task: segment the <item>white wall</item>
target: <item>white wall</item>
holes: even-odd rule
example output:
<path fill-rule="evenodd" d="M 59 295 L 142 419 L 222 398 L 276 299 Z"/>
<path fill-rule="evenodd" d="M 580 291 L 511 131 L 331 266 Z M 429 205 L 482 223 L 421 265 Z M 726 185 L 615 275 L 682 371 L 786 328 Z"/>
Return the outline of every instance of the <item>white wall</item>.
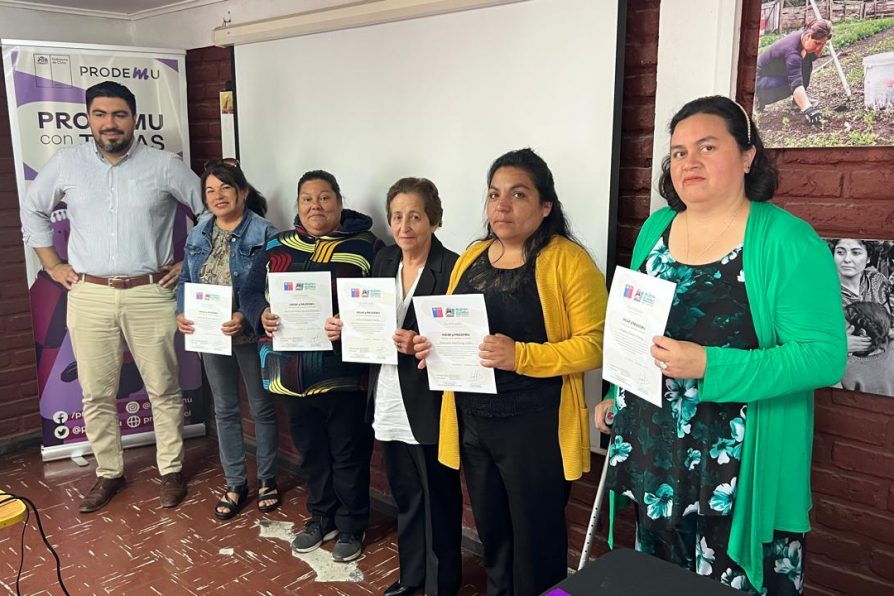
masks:
<path fill-rule="evenodd" d="M 736 86 L 741 12 L 741 0 L 662 0 L 660 12 L 655 124 L 653 147 L 653 185 L 651 205 L 653 211 L 667 204 L 655 189 L 660 175 L 660 163 L 669 150 L 670 140 L 667 127 L 672 116 L 688 101 L 702 96 L 718 94 L 734 98 Z"/>
<path fill-rule="evenodd" d="M 444 244 L 458 252 L 482 233 L 486 170 L 491 161 L 507 150 L 530 146 L 540 153 L 555 173 L 557 189 L 576 233 L 603 269 L 606 265 L 611 169 L 617 12 L 584 0 L 533 0 L 526 2 L 329 33 L 237 46 L 235 60 L 240 102 L 239 133 L 241 160 L 250 178 L 270 198 L 270 220 L 285 229 L 294 217 L 295 183 L 305 169 L 330 169 L 339 179 L 351 207 L 374 216 L 379 234 L 385 232 L 383 198 L 390 184 L 403 175 L 429 176 L 439 187 L 445 204 L 445 224 L 441 233 Z"/>
<path fill-rule="evenodd" d="M 6 39 L 33 40 L 76 43 L 89 43 L 111 45 L 133 45 L 132 34 L 132 23 L 128 20 L 81 16 L 68 14 L 7 7 L 0 7 L 0 38 Z"/>

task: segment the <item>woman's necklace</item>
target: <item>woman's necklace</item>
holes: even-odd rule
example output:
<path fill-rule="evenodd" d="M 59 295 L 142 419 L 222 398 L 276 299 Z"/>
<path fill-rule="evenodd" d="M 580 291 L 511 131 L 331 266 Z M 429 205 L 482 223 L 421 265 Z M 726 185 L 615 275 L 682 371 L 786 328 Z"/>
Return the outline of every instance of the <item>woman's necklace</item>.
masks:
<path fill-rule="evenodd" d="M 686 262 L 692 264 L 700 259 L 704 255 L 710 251 L 724 235 L 735 219 L 742 207 L 747 202 L 747 198 L 735 208 L 722 230 L 714 238 L 707 247 L 694 256 L 690 252 L 690 234 L 688 221 L 688 213 L 685 220 L 686 234 Z"/>

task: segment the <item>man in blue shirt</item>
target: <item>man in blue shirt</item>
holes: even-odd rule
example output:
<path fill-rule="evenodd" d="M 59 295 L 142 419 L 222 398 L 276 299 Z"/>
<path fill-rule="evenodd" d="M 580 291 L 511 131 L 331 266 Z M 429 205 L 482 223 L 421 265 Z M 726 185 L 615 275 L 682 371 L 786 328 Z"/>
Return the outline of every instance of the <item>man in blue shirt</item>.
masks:
<path fill-rule="evenodd" d="M 107 80 L 89 88 L 85 96 L 92 141 L 61 149 L 49 160 L 29 188 L 21 207 L 23 241 L 34 249 L 48 275 L 68 290 L 67 322 L 83 394 L 83 411 L 86 433 L 97 462 L 97 481 L 82 503 L 79 511 L 86 513 L 101 509 L 124 485 L 124 467 L 117 397 L 125 341 L 143 380 L 152 408 L 163 507 L 175 507 L 187 495 L 182 475 L 183 447 L 182 431 L 184 412 L 174 340 L 176 329 L 174 291 L 182 264 L 174 263 L 172 231 L 179 203 L 198 215 L 205 211 L 198 178 L 177 155 L 145 146 L 135 140 L 136 100 L 128 88 Z M 71 228 L 68 246 L 69 262 L 63 261 L 54 247 L 50 219 L 54 206 L 64 199 Z"/>

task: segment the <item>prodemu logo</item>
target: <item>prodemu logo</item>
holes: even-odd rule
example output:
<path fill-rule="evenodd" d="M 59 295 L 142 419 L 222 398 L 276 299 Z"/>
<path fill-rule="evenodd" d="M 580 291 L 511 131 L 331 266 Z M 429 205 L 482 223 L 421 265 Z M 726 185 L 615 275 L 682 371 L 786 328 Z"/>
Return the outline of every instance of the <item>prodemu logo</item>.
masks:
<path fill-rule="evenodd" d="M 80 75 L 85 77 L 109 79 L 137 79 L 141 80 L 160 79 L 160 70 L 148 68 L 130 67 L 115 67 L 82 65 L 80 68 Z"/>
<path fill-rule="evenodd" d="M 432 307 L 432 314 L 433 318 L 454 318 L 470 317 L 470 309 L 463 307 Z"/>
<path fill-rule="evenodd" d="M 381 290 L 377 289 L 372 289 L 350 288 L 350 294 L 351 298 L 378 298 L 382 296 Z"/>
<path fill-rule="evenodd" d="M 288 282 L 283 282 L 283 291 L 287 292 L 302 291 L 311 291 L 316 289 L 316 282 L 302 282 L 298 283 Z"/>
<path fill-rule="evenodd" d="M 645 291 L 641 289 L 637 289 L 633 285 L 625 284 L 623 292 L 623 297 L 638 302 L 645 304 L 654 304 L 656 298 L 654 294 Z"/>
<path fill-rule="evenodd" d="M 221 295 L 207 292 L 197 291 L 195 294 L 195 299 L 198 301 L 206 301 L 219 302 L 221 299 Z"/>

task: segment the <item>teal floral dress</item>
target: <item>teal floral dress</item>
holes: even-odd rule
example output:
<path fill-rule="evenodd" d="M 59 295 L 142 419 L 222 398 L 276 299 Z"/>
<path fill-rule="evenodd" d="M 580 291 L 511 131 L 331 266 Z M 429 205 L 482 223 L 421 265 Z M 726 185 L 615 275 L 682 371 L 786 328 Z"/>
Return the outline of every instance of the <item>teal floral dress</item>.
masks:
<path fill-rule="evenodd" d="M 747 417 L 747 406 L 743 403 L 700 403 L 696 380 L 663 377 L 663 407 L 659 408 L 619 387 L 612 437 L 608 450 L 609 468 L 606 486 L 635 503 L 637 515 L 637 548 L 748 593 L 778 595 L 803 593 L 802 559 L 805 535 L 777 532 L 772 543 L 765 545 L 765 588 L 761 593 L 753 588 L 741 568 L 728 557 L 727 550 Z M 665 335 L 706 346 L 752 349 L 758 347 L 744 282 L 741 244 L 717 262 L 692 267 L 674 260 L 668 248 L 669 227 L 653 248 L 640 271 L 678 284 Z"/>

